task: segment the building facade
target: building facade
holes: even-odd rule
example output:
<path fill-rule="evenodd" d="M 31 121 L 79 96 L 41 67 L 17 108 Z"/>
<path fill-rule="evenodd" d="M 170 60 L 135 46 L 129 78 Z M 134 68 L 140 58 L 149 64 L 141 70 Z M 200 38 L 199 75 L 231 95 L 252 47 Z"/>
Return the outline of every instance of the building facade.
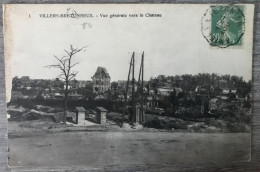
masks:
<path fill-rule="evenodd" d="M 102 67 L 98 67 L 93 77 L 92 76 L 93 82 L 93 93 L 100 94 L 100 93 L 104 93 L 109 90 L 110 90 L 111 86 L 110 79 L 111 79 L 109 74 L 106 69 L 107 68 Z"/>

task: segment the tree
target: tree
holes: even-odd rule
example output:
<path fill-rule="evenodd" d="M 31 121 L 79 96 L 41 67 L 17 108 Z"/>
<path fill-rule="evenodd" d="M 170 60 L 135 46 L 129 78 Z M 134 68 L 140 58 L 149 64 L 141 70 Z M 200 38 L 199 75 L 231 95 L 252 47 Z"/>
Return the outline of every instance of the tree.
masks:
<path fill-rule="evenodd" d="M 159 83 L 158 79 L 153 79 L 155 80 L 150 81 L 150 85 L 154 92 L 153 99 L 153 107 L 157 106 L 155 105 L 157 101 L 157 97 L 158 91 Z"/>
<path fill-rule="evenodd" d="M 178 98 L 176 93 L 176 89 L 175 89 L 170 93 L 169 98 L 170 103 L 171 101 L 171 108 L 175 109 L 174 110 L 174 113 L 176 111 L 178 104 Z"/>
<path fill-rule="evenodd" d="M 12 90 L 14 91 L 18 90 L 16 89 L 22 85 L 22 84 L 20 79 L 16 76 L 12 79 Z"/>
<path fill-rule="evenodd" d="M 69 89 L 69 85 L 70 81 L 74 79 L 78 73 L 78 72 L 72 70 L 75 66 L 79 64 L 77 61 L 77 63 L 73 63 L 73 57 L 78 53 L 86 49 L 84 48 L 86 47 L 79 48 L 81 49 L 73 48 L 73 47 L 71 44 L 69 50 L 64 49 L 66 55 L 65 55 L 60 58 L 55 55 L 54 56 L 57 61 L 57 64 L 46 66 L 49 68 L 55 68 L 59 69 L 61 73 L 60 73 L 58 77 L 63 80 L 65 84 L 64 85 L 65 88 L 63 89 L 64 95 L 64 110 L 63 123 L 66 124 L 66 114 L 68 98 Z"/>
<path fill-rule="evenodd" d="M 118 83 L 116 82 L 112 82 L 111 84 L 111 88 L 113 91 L 117 91 L 118 85 Z"/>

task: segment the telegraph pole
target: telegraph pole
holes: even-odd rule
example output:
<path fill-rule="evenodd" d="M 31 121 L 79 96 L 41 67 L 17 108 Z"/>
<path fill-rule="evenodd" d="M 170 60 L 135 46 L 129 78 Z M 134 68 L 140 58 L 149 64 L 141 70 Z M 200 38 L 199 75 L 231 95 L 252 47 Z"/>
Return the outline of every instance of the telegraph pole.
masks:
<path fill-rule="evenodd" d="M 135 86 L 134 88 L 135 84 L 134 77 L 135 61 L 135 52 L 133 52 L 132 63 L 132 123 L 134 123 L 136 113 L 135 112 L 136 110 L 135 107 L 136 109 L 135 104 Z"/>
<path fill-rule="evenodd" d="M 133 54 L 131 58 L 129 69 L 127 82 L 126 85 L 126 89 L 124 97 L 124 102 L 125 100 L 124 105 L 125 106 L 124 109 L 122 116 L 122 124 L 121 125 L 123 126 L 125 111 L 126 113 L 127 107 L 126 109 L 127 103 L 127 96 L 128 92 L 129 84 L 130 77 L 132 64 L 134 53 Z"/>
<path fill-rule="evenodd" d="M 144 83 L 143 84 L 144 77 L 143 79 L 144 75 L 144 53 L 143 51 L 141 61 L 139 74 L 138 81 L 138 93 L 140 93 L 140 98 L 141 96 L 140 103 L 141 107 L 140 108 L 140 113 L 138 113 L 138 120 L 143 122 L 144 120 L 144 109 L 143 111 L 144 97 L 143 93 Z"/>
<path fill-rule="evenodd" d="M 142 68 L 142 73 L 141 88 L 141 117 L 142 123 L 144 120 L 144 111 L 143 107 L 144 99 L 143 92 L 144 84 L 143 86 L 144 74 L 144 53 L 143 51 L 142 58 L 141 66 Z"/>
<path fill-rule="evenodd" d="M 127 109 L 126 110 L 127 100 L 127 95 L 129 87 L 130 77 L 132 71 L 132 101 L 132 112 L 130 115 L 130 119 L 131 117 L 132 124 L 136 121 L 144 121 L 144 95 L 143 91 L 144 85 L 144 51 L 142 54 L 140 69 L 139 74 L 138 83 L 138 89 L 136 94 L 135 90 L 135 72 L 134 74 L 135 66 L 135 52 L 133 52 L 129 68 L 128 77 L 126 85 L 126 91 L 124 96 L 125 102 L 125 107 L 124 111 L 122 115 L 122 126 L 124 121 L 124 116 Z M 140 112 L 139 114 L 139 110 L 137 114 L 136 109 L 136 100 L 138 95 L 138 101 L 139 99 L 139 92 L 141 96 L 141 102 L 140 100 L 141 108 Z M 140 82 L 141 79 L 141 84 Z M 137 116 L 138 113 L 138 118 Z"/>

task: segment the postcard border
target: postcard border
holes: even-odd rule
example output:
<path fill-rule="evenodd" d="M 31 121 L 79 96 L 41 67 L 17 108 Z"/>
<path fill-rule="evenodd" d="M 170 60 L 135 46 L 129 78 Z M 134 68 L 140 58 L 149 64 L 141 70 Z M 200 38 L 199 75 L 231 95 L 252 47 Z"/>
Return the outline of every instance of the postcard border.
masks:
<path fill-rule="evenodd" d="M 67 168 L 63 167 L 51 168 L 39 168 L 35 169 L 31 168 L 15 168 L 9 169 L 7 165 L 7 147 L 8 143 L 7 132 L 6 105 L 5 85 L 4 56 L 3 24 L 3 18 L 0 19 L 0 90 L 0 171 L 51 171 L 63 171 L 67 170 L 72 171 L 93 171 L 91 170 L 100 171 L 119 171 L 149 171 L 153 170 L 162 171 L 229 171 L 235 171 L 239 170 L 244 171 L 260 171 L 260 97 L 260 3 L 252 0 L 246 2 L 255 4 L 254 27 L 253 64 L 253 90 L 252 129 L 252 157 L 250 162 L 236 162 L 232 163 L 228 162 L 224 163 L 208 163 L 204 162 L 198 163 L 187 163 L 157 164 L 138 164 L 130 166 L 123 166 L 119 169 L 114 169 L 113 166 L 96 168 L 88 167 Z M 84 1 L 80 0 L 72 1 L 74 0 L 39 0 L 35 1 L 31 0 L 4 0 L 1 2 L 6 4 L 19 3 L 35 3 L 39 4 L 44 3 L 44 4 L 65 3 L 132 3 L 150 3 L 154 4 L 159 3 L 206 3 L 228 3 L 234 1 L 214 0 L 209 0 L 205 1 L 201 0 L 197 0 L 193 1 L 189 0 L 175 0 L 171 1 L 153 0 L 141 0 L 143 1 L 131 0 L 126 1 L 120 0 L 110 0 L 106 1 L 102 0 L 88 0 Z M 234 2 L 243 4 L 243 0 L 238 0 Z M 3 9 L 1 5 L 0 10 L 0 14 L 3 14 Z"/>

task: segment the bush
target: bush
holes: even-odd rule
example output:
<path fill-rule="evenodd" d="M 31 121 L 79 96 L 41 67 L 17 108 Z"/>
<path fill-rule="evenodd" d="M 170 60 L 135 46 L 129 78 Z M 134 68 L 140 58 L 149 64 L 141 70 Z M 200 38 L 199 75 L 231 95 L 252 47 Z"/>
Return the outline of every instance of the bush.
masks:
<path fill-rule="evenodd" d="M 149 128 L 164 129 L 164 127 L 162 123 L 162 120 L 161 120 L 156 117 L 157 118 L 151 119 L 153 120 L 147 121 L 145 122 L 144 126 Z"/>
<path fill-rule="evenodd" d="M 228 123 L 227 126 L 228 131 L 236 133 L 237 132 L 248 132 L 245 124 L 233 123 Z"/>
<path fill-rule="evenodd" d="M 188 129 L 187 124 L 183 123 L 170 123 L 166 124 L 166 127 L 169 128 L 179 129 L 183 130 L 187 130 Z"/>
<path fill-rule="evenodd" d="M 111 112 L 107 114 L 107 119 L 113 121 L 118 124 L 121 124 L 122 122 L 122 114 L 118 113 Z M 124 118 L 124 122 L 128 121 L 128 115 L 125 115 Z"/>
<path fill-rule="evenodd" d="M 34 100 L 28 99 L 17 99 L 15 100 L 11 100 L 8 104 L 8 106 L 13 105 L 17 106 L 17 107 L 21 106 L 25 108 L 31 109 L 35 109 L 36 108 L 35 104 L 36 105 Z"/>
<path fill-rule="evenodd" d="M 11 117 L 7 120 L 12 121 L 21 121 L 23 112 L 9 110 L 7 112 L 10 116 Z"/>

